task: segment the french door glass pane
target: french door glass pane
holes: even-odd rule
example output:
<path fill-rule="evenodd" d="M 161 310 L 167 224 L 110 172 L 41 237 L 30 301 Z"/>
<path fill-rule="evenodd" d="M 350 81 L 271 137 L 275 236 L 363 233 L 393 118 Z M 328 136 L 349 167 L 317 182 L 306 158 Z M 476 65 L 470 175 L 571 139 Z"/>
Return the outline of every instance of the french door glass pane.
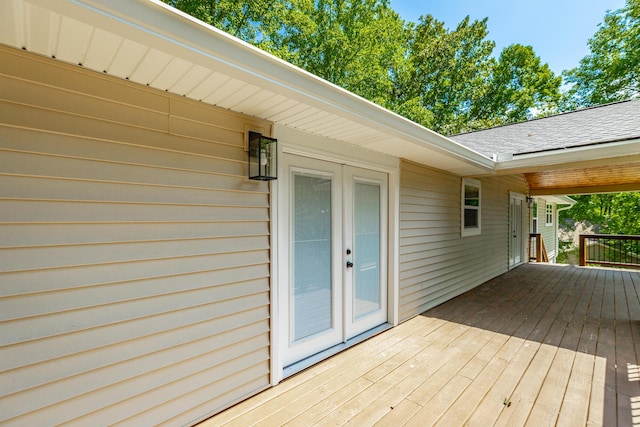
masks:
<path fill-rule="evenodd" d="M 295 341 L 332 328 L 332 278 L 331 253 L 332 249 L 331 196 L 331 179 L 327 178 L 301 175 L 294 175 L 292 252 L 293 256 L 292 265 L 293 271 L 292 310 L 294 314 L 292 340 Z"/>
<path fill-rule="evenodd" d="M 365 183 L 355 183 L 354 206 L 354 286 L 353 311 L 355 320 L 379 309 L 381 304 L 380 299 L 380 202 L 380 185 Z"/>
<path fill-rule="evenodd" d="M 523 236 L 522 229 L 522 201 L 518 199 L 515 200 L 514 221 L 514 228 L 515 232 L 514 245 L 514 261 L 517 263 L 521 262 L 522 254 L 522 240 Z"/>

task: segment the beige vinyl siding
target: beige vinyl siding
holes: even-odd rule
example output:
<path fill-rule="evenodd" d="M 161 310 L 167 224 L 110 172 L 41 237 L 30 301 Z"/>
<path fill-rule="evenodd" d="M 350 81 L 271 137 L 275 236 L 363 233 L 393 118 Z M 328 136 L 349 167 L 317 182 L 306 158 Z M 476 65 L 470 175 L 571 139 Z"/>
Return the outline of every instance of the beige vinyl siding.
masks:
<path fill-rule="evenodd" d="M 556 252 L 555 254 L 557 236 L 556 235 L 556 205 L 552 203 L 553 209 L 553 224 L 547 225 L 546 221 L 546 200 L 542 198 L 538 200 L 538 232 L 542 235 L 549 260 L 555 263 Z"/>
<path fill-rule="evenodd" d="M 13 425 L 126 425 L 189 424 L 269 386 L 269 184 L 246 179 L 245 126 L 269 130 L 270 124 L 19 51 L 0 46 L 0 372 L 0 420 Z"/>
<path fill-rule="evenodd" d="M 509 191 L 526 193 L 527 185 L 523 176 L 507 176 L 480 178 L 481 186 L 481 235 L 461 237 L 461 178 L 453 175 L 418 165 L 404 160 L 401 165 L 400 192 L 400 292 L 399 319 L 405 320 L 458 295 L 508 270 L 509 220 Z"/>

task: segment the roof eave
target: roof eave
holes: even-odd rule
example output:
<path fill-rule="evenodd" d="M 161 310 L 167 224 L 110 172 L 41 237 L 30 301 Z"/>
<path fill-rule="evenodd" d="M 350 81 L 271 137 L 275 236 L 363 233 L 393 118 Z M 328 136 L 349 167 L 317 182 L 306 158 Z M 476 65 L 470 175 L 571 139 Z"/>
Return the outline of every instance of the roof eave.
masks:
<path fill-rule="evenodd" d="M 623 141 L 604 144 L 573 147 L 543 152 L 515 155 L 511 159 L 497 162 L 495 169 L 497 173 L 515 173 L 530 172 L 548 169 L 561 168 L 581 164 L 608 164 L 623 163 L 632 160 L 637 160 L 640 156 L 640 137 Z"/>
<path fill-rule="evenodd" d="M 462 174 L 488 173 L 494 170 L 495 162 L 483 155 L 343 89 L 173 8 L 158 0 L 27 0 L 32 3 L 108 31 L 115 32 L 149 46 L 189 60 L 211 69 L 224 70 L 231 75 L 239 76 L 247 82 L 325 111 L 340 115 L 385 135 L 402 139 L 418 150 L 432 150 L 450 157 L 461 164 L 458 168 Z M 390 154 L 394 153 L 393 143 L 382 146 L 378 145 L 377 150 Z"/>

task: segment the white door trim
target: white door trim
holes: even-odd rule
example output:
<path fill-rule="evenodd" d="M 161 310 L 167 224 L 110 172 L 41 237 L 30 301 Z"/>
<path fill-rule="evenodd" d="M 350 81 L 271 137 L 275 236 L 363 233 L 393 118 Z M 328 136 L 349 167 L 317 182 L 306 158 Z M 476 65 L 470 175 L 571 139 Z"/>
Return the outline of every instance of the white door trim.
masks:
<path fill-rule="evenodd" d="M 347 165 L 384 172 L 388 175 L 388 233 L 387 286 L 388 290 L 387 309 L 387 322 L 394 326 L 399 323 L 399 257 L 400 163 L 399 159 L 366 149 L 306 133 L 280 125 L 274 125 L 274 135 L 278 140 L 278 158 L 282 159 L 286 153 L 321 159 Z M 278 238 L 282 220 L 280 213 L 284 198 L 289 197 L 282 190 L 279 180 L 271 182 L 270 220 L 271 262 L 270 314 L 271 318 L 270 345 L 271 362 L 270 364 L 271 384 L 276 385 L 283 379 L 284 359 L 281 351 L 283 338 L 281 334 L 283 317 L 280 301 L 282 292 L 287 290 L 281 286 L 282 269 L 287 267 L 287 261 L 280 257 L 281 245 L 288 243 Z M 282 162 L 278 163 L 278 176 L 283 176 Z"/>
<path fill-rule="evenodd" d="M 526 195 L 519 193 L 509 191 L 509 216 L 508 220 L 509 226 L 509 269 L 512 269 L 524 263 L 528 256 L 526 252 L 528 235 L 526 232 L 529 227 L 525 228 L 525 224 L 529 224 L 528 213 L 528 209 L 526 206 Z M 511 222 L 512 216 L 512 200 L 518 199 L 521 203 L 521 207 L 520 230 L 514 230 L 521 234 L 520 260 L 518 262 L 514 262 L 512 249 L 513 245 L 512 226 Z"/>
<path fill-rule="evenodd" d="M 292 185 L 295 177 L 309 177 L 330 180 L 331 186 L 331 210 L 329 214 L 331 218 L 342 218 L 343 212 L 343 168 L 340 164 L 312 159 L 298 156 L 287 156 L 281 160 L 286 173 L 281 176 L 281 187 L 283 194 L 287 194 L 287 206 L 281 205 L 282 223 L 279 229 L 279 234 L 285 243 L 279 248 L 281 260 L 286 260 L 280 272 L 280 276 L 283 280 L 280 295 L 281 337 L 286 339 L 281 340 L 283 351 L 282 355 L 284 364 L 288 365 L 320 351 L 342 342 L 343 332 L 343 306 L 342 275 L 343 255 L 341 250 L 332 250 L 330 271 L 331 281 L 330 326 L 319 332 L 293 341 L 294 329 L 294 320 L 291 314 L 293 303 L 293 294 L 291 287 L 293 280 L 291 268 L 293 264 L 294 256 L 290 242 L 293 238 L 293 213 Z M 343 240 L 343 220 L 332 222 L 330 231 L 332 248 Z M 319 351 L 317 345 L 321 346 Z"/>
<path fill-rule="evenodd" d="M 388 205 L 387 196 L 388 192 L 387 185 L 387 174 L 376 171 L 349 166 L 343 168 L 344 206 L 344 236 L 343 240 L 345 248 L 353 251 L 348 258 L 353 260 L 355 265 L 351 268 L 344 269 L 345 302 L 349 302 L 353 304 L 345 304 L 344 323 L 344 336 L 349 339 L 376 326 L 386 322 L 388 318 L 387 302 L 388 296 L 387 255 L 389 246 L 387 241 L 388 229 L 388 222 L 387 215 Z M 384 309 L 375 313 L 371 313 L 360 319 L 356 319 L 354 315 L 355 285 L 356 270 L 358 266 L 359 251 L 354 242 L 355 233 L 354 226 L 354 188 L 356 183 L 377 185 L 380 189 L 380 235 L 381 239 L 380 266 L 381 286 L 386 292 L 379 296 L 380 304 Z M 346 293 L 351 293 L 349 298 Z"/>

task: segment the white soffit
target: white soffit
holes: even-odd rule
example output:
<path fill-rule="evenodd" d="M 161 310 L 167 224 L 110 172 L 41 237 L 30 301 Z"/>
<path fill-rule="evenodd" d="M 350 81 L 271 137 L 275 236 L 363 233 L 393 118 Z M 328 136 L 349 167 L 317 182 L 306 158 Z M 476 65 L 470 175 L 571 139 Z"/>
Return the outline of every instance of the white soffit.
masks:
<path fill-rule="evenodd" d="M 157 0 L 3 0 L 0 4 L 0 43 L 40 54 L 73 64 L 217 106 L 398 157 L 404 158 L 461 175 L 483 174 L 493 170 L 495 163 L 484 156 L 272 56 L 176 10 Z"/>
<path fill-rule="evenodd" d="M 578 202 L 570 197 L 561 195 L 537 195 L 534 197 L 542 199 L 549 203 L 555 203 L 561 205 L 574 205 Z"/>

